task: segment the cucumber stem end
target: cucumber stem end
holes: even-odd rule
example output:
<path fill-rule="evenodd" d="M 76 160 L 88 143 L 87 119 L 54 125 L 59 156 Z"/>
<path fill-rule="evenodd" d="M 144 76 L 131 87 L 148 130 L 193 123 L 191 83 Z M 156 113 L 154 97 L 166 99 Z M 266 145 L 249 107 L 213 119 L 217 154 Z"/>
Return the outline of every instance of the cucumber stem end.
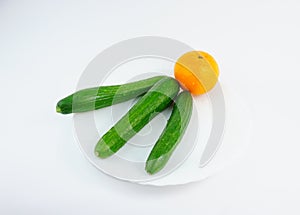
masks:
<path fill-rule="evenodd" d="M 62 113 L 61 108 L 57 106 L 56 107 L 56 112 L 58 113 Z"/>

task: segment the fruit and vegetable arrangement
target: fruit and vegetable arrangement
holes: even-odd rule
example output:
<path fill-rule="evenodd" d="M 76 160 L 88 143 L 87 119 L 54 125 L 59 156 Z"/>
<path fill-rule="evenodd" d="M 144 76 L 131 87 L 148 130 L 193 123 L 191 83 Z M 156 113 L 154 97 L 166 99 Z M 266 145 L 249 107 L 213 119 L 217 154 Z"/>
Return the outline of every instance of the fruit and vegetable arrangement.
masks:
<path fill-rule="evenodd" d="M 219 71 L 217 63 L 212 56 L 207 53 L 200 51 L 192 51 L 186 53 L 179 58 L 175 64 L 174 69 L 174 78 L 166 76 L 157 76 L 147 79 L 121 85 L 103 86 L 85 89 L 76 92 L 64 98 L 57 103 L 56 112 L 63 114 L 77 113 L 96 110 L 129 100 L 140 96 L 140 98 L 120 120 L 102 136 L 96 145 L 94 151 L 97 157 L 104 159 L 114 154 L 122 147 L 157 115 L 168 107 L 172 106 L 172 111 L 165 127 L 155 144 L 147 159 L 145 167 L 146 172 L 150 174 L 154 174 L 160 171 L 167 163 L 176 147 L 182 139 L 190 120 L 192 114 L 193 102 L 192 95 L 197 96 L 205 93 L 212 89 L 218 81 Z"/>

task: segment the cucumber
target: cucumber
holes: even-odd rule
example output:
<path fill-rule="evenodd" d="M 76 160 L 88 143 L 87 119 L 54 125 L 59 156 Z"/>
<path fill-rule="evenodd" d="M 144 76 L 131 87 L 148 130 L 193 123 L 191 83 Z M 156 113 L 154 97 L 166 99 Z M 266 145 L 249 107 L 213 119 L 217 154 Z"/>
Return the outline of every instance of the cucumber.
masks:
<path fill-rule="evenodd" d="M 55 110 L 59 113 L 66 114 L 84 112 L 88 111 L 95 110 L 109 106 L 129 100 L 134 98 L 145 93 L 157 82 L 167 76 L 157 76 L 151 78 L 121 85 L 108 86 L 104 86 L 85 89 L 76 92 L 66 97 L 58 102 Z"/>
<path fill-rule="evenodd" d="M 174 79 L 170 77 L 165 77 L 154 85 L 113 127 L 99 140 L 95 148 L 95 155 L 101 158 L 106 158 L 110 156 L 116 152 L 131 138 L 138 132 L 152 119 L 171 104 L 174 97 L 178 94 L 179 90 L 179 86 L 178 82 Z"/>
<path fill-rule="evenodd" d="M 145 170 L 150 174 L 154 174 L 158 172 L 165 166 L 172 154 L 178 144 L 182 138 L 184 134 L 191 117 L 193 105 L 192 101 L 192 97 L 190 93 L 186 91 L 184 91 L 177 96 L 177 97 L 170 117 L 165 128 L 159 138 L 152 150 L 146 162 Z"/>

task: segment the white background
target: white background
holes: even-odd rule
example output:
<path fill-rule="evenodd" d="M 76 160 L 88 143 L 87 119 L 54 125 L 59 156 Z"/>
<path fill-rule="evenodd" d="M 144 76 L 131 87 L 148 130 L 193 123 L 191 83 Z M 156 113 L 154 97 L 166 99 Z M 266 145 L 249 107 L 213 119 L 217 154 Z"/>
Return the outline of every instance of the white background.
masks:
<path fill-rule="evenodd" d="M 0 214 L 170 214 L 299 214 L 300 183 L 299 90 L 300 9 L 299 1 L 284 0 L 238 1 L 231 0 L 225 1 L 134 1 L 22 1 L 0 0 L 0 96 L 1 101 L 0 114 Z M 250 145 L 240 160 L 227 169 L 204 181 L 183 186 L 157 188 L 148 186 L 141 186 L 118 181 L 103 174 L 97 170 L 83 157 L 75 140 L 71 116 L 62 116 L 55 113 L 55 106 L 58 99 L 72 92 L 84 68 L 100 51 L 121 40 L 144 35 L 166 36 L 186 43 L 195 48 L 208 51 L 218 60 L 221 71 L 220 81 L 231 83 L 248 104 L 252 114 L 253 132 Z"/>

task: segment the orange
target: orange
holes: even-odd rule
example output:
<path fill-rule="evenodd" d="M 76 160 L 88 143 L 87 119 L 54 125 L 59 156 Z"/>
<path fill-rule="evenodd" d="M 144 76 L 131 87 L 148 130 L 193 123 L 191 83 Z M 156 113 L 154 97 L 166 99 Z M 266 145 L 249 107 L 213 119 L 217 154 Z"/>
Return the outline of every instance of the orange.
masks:
<path fill-rule="evenodd" d="M 219 71 L 218 66 L 215 60 L 212 56 L 205 52 L 201 51 L 192 51 L 186 53 L 179 58 L 175 64 L 174 69 L 174 73 L 175 77 L 180 83 L 184 89 L 189 90 L 193 95 L 199 95 L 207 92 L 213 88 L 218 81 Z"/>

